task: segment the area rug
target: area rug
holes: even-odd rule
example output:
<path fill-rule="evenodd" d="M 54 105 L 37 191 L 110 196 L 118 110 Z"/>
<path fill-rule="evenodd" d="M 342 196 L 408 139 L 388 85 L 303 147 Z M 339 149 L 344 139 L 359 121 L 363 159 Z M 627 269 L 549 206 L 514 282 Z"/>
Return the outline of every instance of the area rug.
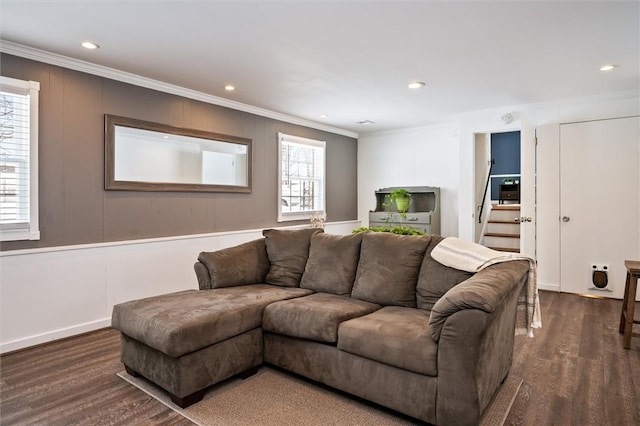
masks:
<path fill-rule="evenodd" d="M 381 407 L 292 375 L 267 367 L 262 367 L 256 374 L 244 380 L 232 379 L 212 387 L 205 395 L 202 401 L 184 409 L 172 403 L 166 392 L 143 378 L 135 378 L 124 372 L 118 373 L 119 377 L 132 384 L 199 426 L 253 426 L 277 426 L 288 424 L 311 426 L 319 425 L 413 425 L 424 424 Z M 522 383 L 520 379 L 508 378 L 487 410 L 480 424 L 484 426 L 502 426 L 505 420 Z"/>

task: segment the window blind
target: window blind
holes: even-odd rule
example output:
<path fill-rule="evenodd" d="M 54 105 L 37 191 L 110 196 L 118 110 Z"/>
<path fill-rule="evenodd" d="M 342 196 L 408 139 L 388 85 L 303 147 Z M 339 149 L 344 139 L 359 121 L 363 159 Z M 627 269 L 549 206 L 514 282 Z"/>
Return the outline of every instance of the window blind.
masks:
<path fill-rule="evenodd" d="M 35 239 L 39 239 L 38 212 L 38 193 L 37 166 L 38 128 L 37 124 L 39 83 L 0 77 L 0 241 Z"/>
<path fill-rule="evenodd" d="M 30 155 L 29 96 L 5 92 L 0 92 L 0 224 L 4 227 L 14 225 L 27 224 L 29 220 L 29 190 L 30 174 L 29 165 Z"/>

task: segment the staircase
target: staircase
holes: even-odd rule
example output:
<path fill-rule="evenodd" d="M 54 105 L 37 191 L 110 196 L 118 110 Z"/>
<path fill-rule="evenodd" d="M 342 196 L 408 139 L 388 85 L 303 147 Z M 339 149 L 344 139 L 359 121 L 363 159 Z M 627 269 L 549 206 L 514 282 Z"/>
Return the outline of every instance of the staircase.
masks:
<path fill-rule="evenodd" d="M 509 252 L 520 252 L 520 204 L 492 204 L 490 214 L 486 229 L 481 240 L 483 245 L 495 250 Z"/>

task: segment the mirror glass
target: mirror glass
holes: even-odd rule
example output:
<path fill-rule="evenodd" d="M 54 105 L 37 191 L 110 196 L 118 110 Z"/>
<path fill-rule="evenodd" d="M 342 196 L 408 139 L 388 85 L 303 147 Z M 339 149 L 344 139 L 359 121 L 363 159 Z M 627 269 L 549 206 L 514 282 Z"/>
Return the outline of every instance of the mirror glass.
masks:
<path fill-rule="evenodd" d="M 160 124 L 107 115 L 106 119 L 105 162 L 105 188 L 113 190 L 169 191 L 251 192 L 251 139 L 193 130 L 177 128 Z"/>

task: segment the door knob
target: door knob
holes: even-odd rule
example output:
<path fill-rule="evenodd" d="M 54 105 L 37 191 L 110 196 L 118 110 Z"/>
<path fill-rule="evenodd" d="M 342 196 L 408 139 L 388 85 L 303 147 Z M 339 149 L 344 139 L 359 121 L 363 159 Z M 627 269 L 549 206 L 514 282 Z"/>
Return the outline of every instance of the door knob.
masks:
<path fill-rule="evenodd" d="M 563 222 L 568 222 L 570 221 L 570 217 L 566 216 L 563 216 L 562 219 Z"/>
<path fill-rule="evenodd" d="M 522 217 L 519 219 L 521 223 L 524 222 L 532 222 L 532 218 L 530 217 Z"/>

